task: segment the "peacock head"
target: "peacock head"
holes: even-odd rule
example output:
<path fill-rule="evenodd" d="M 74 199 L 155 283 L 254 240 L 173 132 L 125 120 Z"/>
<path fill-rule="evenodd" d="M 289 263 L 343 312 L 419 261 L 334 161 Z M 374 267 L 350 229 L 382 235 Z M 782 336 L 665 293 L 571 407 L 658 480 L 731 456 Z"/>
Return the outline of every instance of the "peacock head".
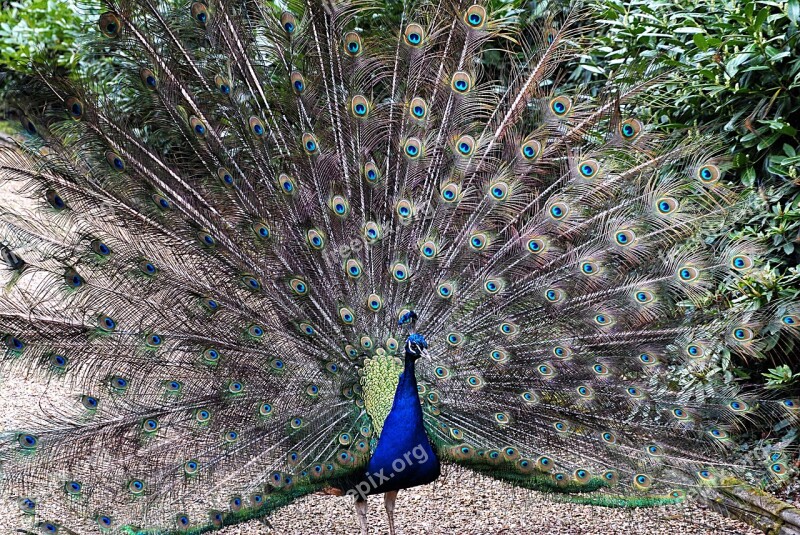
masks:
<path fill-rule="evenodd" d="M 407 358 L 409 357 L 415 360 L 421 357 L 429 357 L 428 348 L 428 344 L 423 335 L 417 333 L 413 333 L 407 339 L 405 345 L 405 354 Z"/>

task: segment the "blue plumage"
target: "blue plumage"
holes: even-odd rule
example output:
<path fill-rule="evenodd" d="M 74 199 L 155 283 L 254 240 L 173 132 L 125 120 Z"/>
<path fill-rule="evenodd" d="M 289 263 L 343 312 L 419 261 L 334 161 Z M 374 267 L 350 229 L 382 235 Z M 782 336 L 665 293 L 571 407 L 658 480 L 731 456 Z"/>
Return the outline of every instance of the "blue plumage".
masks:
<path fill-rule="evenodd" d="M 427 484 L 438 478 L 440 471 L 439 459 L 431 446 L 430 441 L 426 433 L 418 393 L 415 365 L 416 360 L 421 357 L 422 353 L 407 349 L 405 353 L 404 366 L 394 397 L 391 409 L 383 425 L 383 429 L 376 448 L 369 461 L 367 471 L 370 488 L 369 494 L 375 494 Z M 427 344 L 423 336 L 418 334 L 413 334 L 408 338 L 407 347 L 426 348 Z"/>

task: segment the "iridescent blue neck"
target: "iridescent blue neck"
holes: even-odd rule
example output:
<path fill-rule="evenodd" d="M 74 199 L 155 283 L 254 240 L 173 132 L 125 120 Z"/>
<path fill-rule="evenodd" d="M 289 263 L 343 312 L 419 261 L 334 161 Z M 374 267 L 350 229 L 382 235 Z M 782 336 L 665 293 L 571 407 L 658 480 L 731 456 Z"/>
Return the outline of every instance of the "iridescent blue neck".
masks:
<path fill-rule="evenodd" d="M 368 475 L 372 475 L 375 480 L 380 479 L 374 474 L 384 474 L 388 479 L 382 480 L 370 490 L 369 495 L 426 484 L 436 479 L 440 472 L 439 462 L 432 448 L 424 427 L 422 408 L 420 404 L 415 373 L 415 361 L 419 356 L 406 351 L 404 370 L 400 377 L 391 410 L 385 421 L 379 441 L 368 467 Z"/>

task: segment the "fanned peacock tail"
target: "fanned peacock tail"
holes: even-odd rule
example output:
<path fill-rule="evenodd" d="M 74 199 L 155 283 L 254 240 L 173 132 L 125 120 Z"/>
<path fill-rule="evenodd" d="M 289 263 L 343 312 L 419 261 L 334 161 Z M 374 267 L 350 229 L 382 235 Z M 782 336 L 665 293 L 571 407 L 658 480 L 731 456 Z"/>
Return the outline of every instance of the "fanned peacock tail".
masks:
<path fill-rule="evenodd" d="M 722 141 L 697 132 L 677 140 L 635 116 L 649 81 L 629 81 L 597 97 L 561 93 L 554 81 L 560 63 L 574 58 L 583 21 L 578 10 L 533 30 L 505 11 L 453 0 L 407 4 L 397 33 L 361 32 L 357 25 L 382 14 L 373 2 L 292 2 L 285 11 L 255 0 L 183 4 L 142 0 L 108 2 L 89 44 L 115 63 L 119 77 L 114 85 L 42 75 L 15 95 L 27 133 L 27 153 L 0 152 L 4 185 L 0 238 L 8 272 L 0 299 L 3 393 L 13 400 L 1 442 L 4 501 L 19 510 L 18 527 L 66 534 L 118 529 L 127 533 L 199 532 L 266 513 L 315 489 L 346 486 L 361 475 L 378 442 L 399 381 L 406 331 L 397 320 L 414 311 L 431 352 L 415 364 L 427 433 L 439 457 L 523 485 L 609 505 L 640 505 L 681 500 L 685 489 L 718 484 L 745 471 L 782 477 L 788 470 L 777 453 L 757 467 L 735 465 L 732 435 L 753 419 L 794 412 L 798 403 L 739 390 L 736 385 L 681 391 L 682 377 L 706 377 L 722 358 L 759 355 L 765 335 L 797 332 L 798 305 L 786 302 L 758 312 L 710 298 L 720 285 L 746 284 L 747 271 L 758 264 L 759 244 L 732 237 L 705 243 L 704 230 L 725 228 L 738 195 L 728 184 Z M 502 80 L 486 77 L 478 59 L 489 49 L 503 53 Z"/>

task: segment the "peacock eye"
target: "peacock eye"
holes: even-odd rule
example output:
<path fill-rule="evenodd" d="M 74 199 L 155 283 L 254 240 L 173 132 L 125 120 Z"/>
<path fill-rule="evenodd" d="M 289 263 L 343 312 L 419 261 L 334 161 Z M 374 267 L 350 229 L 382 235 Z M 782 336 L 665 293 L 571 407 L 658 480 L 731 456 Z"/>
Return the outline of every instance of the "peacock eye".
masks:
<path fill-rule="evenodd" d="M 455 144 L 457 152 L 459 156 L 466 157 L 472 155 L 475 147 L 475 141 L 473 137 L 468 135 L 463 135 L 457 140 Z"/>
<path fill-rule="evenodd" d="M 367 118 L 369 110 L 369 106 L 366 98 L 362 95 L 355 95 L 351 100 L 351 109 L 353 114 L 358 118 Z"/>
<path fill-rule="evenodd" d="M 121 34 L 122 26 L 120 19 L 114 12 L 106 12 L 99 17 L 98 24 L 99 28 L 106 37 L 115 38 Z"/>
<path fill-rule="evenodd" d="M 191 12 L 192 16 L 196 22 L 203 26 L 207 24 L 209 18 L 208 9 L 204 3 L 198 2 L 194 2 L 191 7 Z"/>
<path fill-rule="evenodd" d="M 362 50 L 362 44 L 360 36 L 355 32 L 351 31 L 346 33 L 344 37 L 344 51 L 348 56 L 355 57 L 361 54 Z"/>
<path fill-rule="evenodd" d="M 301 73 L 297 71 L 293 71 L 290 75 L 290 79 L 291 85 L 296 94 L 300 95 L 305 91 L 306 87 L 305 80 Z"/>
<path fill-rule="evenodd" d="M 280 20 L 281 26 L 288 35 L 292 35 L 296 30 L 297 24 L 295 16 L 291 12 L 285 11 L 280 15 Z"/>
<path fill-rule="evenodd" d="M 412 47 L 418 47 L 422 42 L 424 38 L 424 30 L 419 24 L 413 23 L 408 25 L 404 33 L 405 42 Z"/>
<path fill-rule="evenodd" d="M 468 26 L 472 28 L 480 28 L 484 25 L 486 18 L 486 10 L 482 5 L 474 4 L 468 8 L 464 15 L 464 19 Z"/>
<path fill-rule="evenodd" d="M 638 137 L 642 130 L 643 126 L 641 122 L 637 119 L 628 119 L 621 122 L 619 128 L 619 132 L 622 138 L 627 141 L 632 141 Z"/>
<path fill-rule="evenodd" d="M 260 138 L 265 133 L 265 129 L 263 123 L 258 117 L 252 116 L 249 120 L 249 125 L 252 133 L 256 136 Z"/>
<path fill-rule="evenodd" d="M 451 86 L 454 91 L 459 94 L 463 94 L 467 93 L 471 89 L 472 81 L 468 73 L 461 71 L 457 71 L 453 76 L 451 82 Z"/>
<path fill-rule="evenodd" d="M 587 179 L 591 178 L 595 178 L 599 170 L 599 165 L 597 161 L 593 160 L 586 160 L 578 163 L 578 168 L 580 175 Z"/>
<path fill-rule="evenodd" d="M 428 107 L 426 101 L 420 97 L 416 97 L 411 100 L 409 107 L 409 111 L 412 119 L 419 121 L 425 119 L 427 115 L 428 111 Z"/>
<path fill-rule="evenodd" d="M 702 183 L 710 185 L 716 182 L 720 179 L 721 175 L 721 171 L 716 165 L 710 164 L 706 164 L 698 167 L 697 170 L 697 176 Z"/>
<path fill-rule="evenodd" d="M 564 96 L 560 96 L 555 98 L 550 101 L 550 109 L 556 116 L 561 117 L 566 116 L 570 111 L 572 107 L 572 103 L 570 99 Z"/>

